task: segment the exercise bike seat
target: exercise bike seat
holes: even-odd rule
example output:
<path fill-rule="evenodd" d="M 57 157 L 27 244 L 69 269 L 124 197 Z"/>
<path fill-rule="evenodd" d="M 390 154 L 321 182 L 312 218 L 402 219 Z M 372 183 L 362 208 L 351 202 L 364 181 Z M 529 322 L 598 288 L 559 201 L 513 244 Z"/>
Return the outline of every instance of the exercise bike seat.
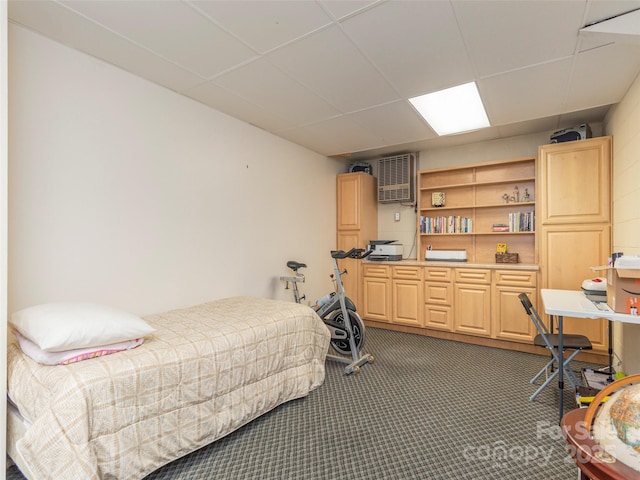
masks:
<path fill-rule="evenodd" d="M 295 261 L 288 261 L 286 265 L 287 265 L 287 267 L 291 269 L 295 272 L 300 268 L 305 268 L 308 266 L 304 263 L 302 263 Z"/>

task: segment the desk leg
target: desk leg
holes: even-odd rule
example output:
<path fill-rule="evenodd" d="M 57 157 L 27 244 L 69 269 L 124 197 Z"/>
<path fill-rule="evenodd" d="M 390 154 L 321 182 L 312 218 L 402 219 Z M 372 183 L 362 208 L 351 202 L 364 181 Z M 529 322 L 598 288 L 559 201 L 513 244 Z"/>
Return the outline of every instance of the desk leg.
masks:
<path fill-rule="evenodd" d="M 613 321 L 608 320 L 608 345 L 609 367 L 609 383 L 613 382 L 613 357 L 612 336 L 613 333 L 612 328 Z"/>
<path fill-rule="evenodd" d="M 563 415 L 564 391 L 564 368 L 563 327 L 563 316 L 558 314 L 558 363 L 559 361 L 558 370 L 558 378 L 559 396 L 560 394 L 559 403 L 559 423 L 562 419 Z"/>

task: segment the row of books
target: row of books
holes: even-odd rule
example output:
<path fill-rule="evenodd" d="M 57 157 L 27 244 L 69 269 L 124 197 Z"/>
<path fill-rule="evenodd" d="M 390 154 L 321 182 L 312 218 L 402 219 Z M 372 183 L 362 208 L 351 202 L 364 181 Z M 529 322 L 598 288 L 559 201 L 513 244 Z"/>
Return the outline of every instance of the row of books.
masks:
<path fill-rule="evenodd" d="M 420 216 L 420 233 L 425 234 L 450 233 L 472 233 L 472 219 L 467 217 L 455 216 L 446 216 L 434 217 Z M 508 223 L 494 223 L 492 226 L 492 232 L 533 232 L 535 227 L 534 222 L 534 212 L 514 212 L 508 214 Z"/>
<path fill-rule="evenodd" d="M 515 212 L 513 213 L 509 213 L 508 220 L 508 228 L 510 232 L 531 232 L 535 230 L 534 219 L 534 212 Z"/>
<path fill-rule="evenodd" d="M 468 233 L 472 232 L 472 219 L 467 217 L 454 216 L 428 217 L 422 216 L 420 218 L 420 233 L 432 234 L 443 233 Z"/>

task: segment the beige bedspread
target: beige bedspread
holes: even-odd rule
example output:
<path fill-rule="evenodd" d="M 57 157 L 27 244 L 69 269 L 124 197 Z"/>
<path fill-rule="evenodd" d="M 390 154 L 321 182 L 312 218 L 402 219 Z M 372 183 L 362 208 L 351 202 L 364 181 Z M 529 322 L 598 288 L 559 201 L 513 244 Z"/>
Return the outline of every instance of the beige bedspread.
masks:
<path fill-rule="evenodd" d="M 286 401 L 306 395 L 324 382 L 324 362 L 329 342 L 328 330 L 311 308 L 293 303 L 246 297 L 235 297 L 144 318 L 158 330 L 137 349 L 63 366 L 43 366 L 24 355 L 16 345 L 9 346 L 8 365 L 8 393 L 22 415 L 31 425 L 16 447 L 36 478 L 67 479 L 87 479 L 106 478 L 139 479 L 161 466 L 220 438 Z"/>

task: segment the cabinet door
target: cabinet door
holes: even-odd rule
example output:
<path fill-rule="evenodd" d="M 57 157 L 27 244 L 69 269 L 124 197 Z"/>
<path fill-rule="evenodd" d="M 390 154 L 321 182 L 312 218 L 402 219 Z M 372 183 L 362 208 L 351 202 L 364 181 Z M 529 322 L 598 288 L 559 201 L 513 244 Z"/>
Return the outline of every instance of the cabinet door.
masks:
<path fill-rule="evenodd" d="M 589 224 L 585 225 L 548 226 L 543 228 L 541 234 L 541 276 L 542 288 L 577 290 L 581 288 L 583 280 L 597 276 L 590 267 L 604 265 L 611 251 L 610 236 L 610 228 L 608 224 Z M 606 351 L 608 347 L 607 334 L 607 324 L 605 320 L 579 319 L 566 317 L 564 323 L 564 329 L 566 333 L 578 333 L 588 336 L 592 343 L 595 350 Z"/>
<path fill-rule="evenodd" d="M 599 137 L 597 138 L 541 146 L 539 150 L 539 174 L 538 179 L 541 196 L 538 200 L 539 210 L 539 224 L 557 224 L 611 222 L 610 186 L 611 182 L 611 137 Z"/>
<path fill-rule="evenodd" d="M 483 336 L 490 336 L 491 332 L 491 296 L 490 285 L 486 284 L 456 284 L 454 290 L 455 307 L 454 314 L 454 330 L 461 333 L 465 333 Z"/>
<path fill-rule="evenodd" d="M 391 306 L 390 279 L 375 277 L 364 277 L 364 296 L 362 313 L 364 318 L 367 319 L 388 322 L 391 317 Z"/>
<path fill-rule="evenodd" d="M 361 210 L 361 188 L 362 188 L 360 176 L 354 175 L 339 175 L 337 178 L 337 230 L 356 230 L 360 228 L 361 222 L 360 216 Z"/>
<path fill-rule="evenodd" d="M 398 280 L 394 279 L 392 282 L 393 298 L 392 296 L 393 318 L 393 322 L 398 323 L 416 326 L 422 326 L 422 293 L 421 282 L 408 280 Z"/>
<path fill-rule="evenodd" d="M 537 332 L 532 321 L 525 311 L 518 297 L 522 293 L 527 293 L 533 305 L 537 306 L 537 288 L 505 285 L 497 285 L 494 287 L 493 314 L 495 320 L 494 337 L 501 339 L 515 341 L 531 344 Z"/>
<path fill-rule="evenodd" d="M 356 304 L 356 308 L 359 309 L 362 303 L 362 298 L 361 287 L 362 282 L 361 263 L 363 261 L 350 258 L 338 260 L 339 267 L 342 271 L 346 269 L 348 273 L 342 276 L 343 286 L 348 297 Z M 346 251 L 359 245 L 360 241 L 360 234 L 356 231 L 348 231 L 340 232 L 337 232 L 337 249 Z"/>

